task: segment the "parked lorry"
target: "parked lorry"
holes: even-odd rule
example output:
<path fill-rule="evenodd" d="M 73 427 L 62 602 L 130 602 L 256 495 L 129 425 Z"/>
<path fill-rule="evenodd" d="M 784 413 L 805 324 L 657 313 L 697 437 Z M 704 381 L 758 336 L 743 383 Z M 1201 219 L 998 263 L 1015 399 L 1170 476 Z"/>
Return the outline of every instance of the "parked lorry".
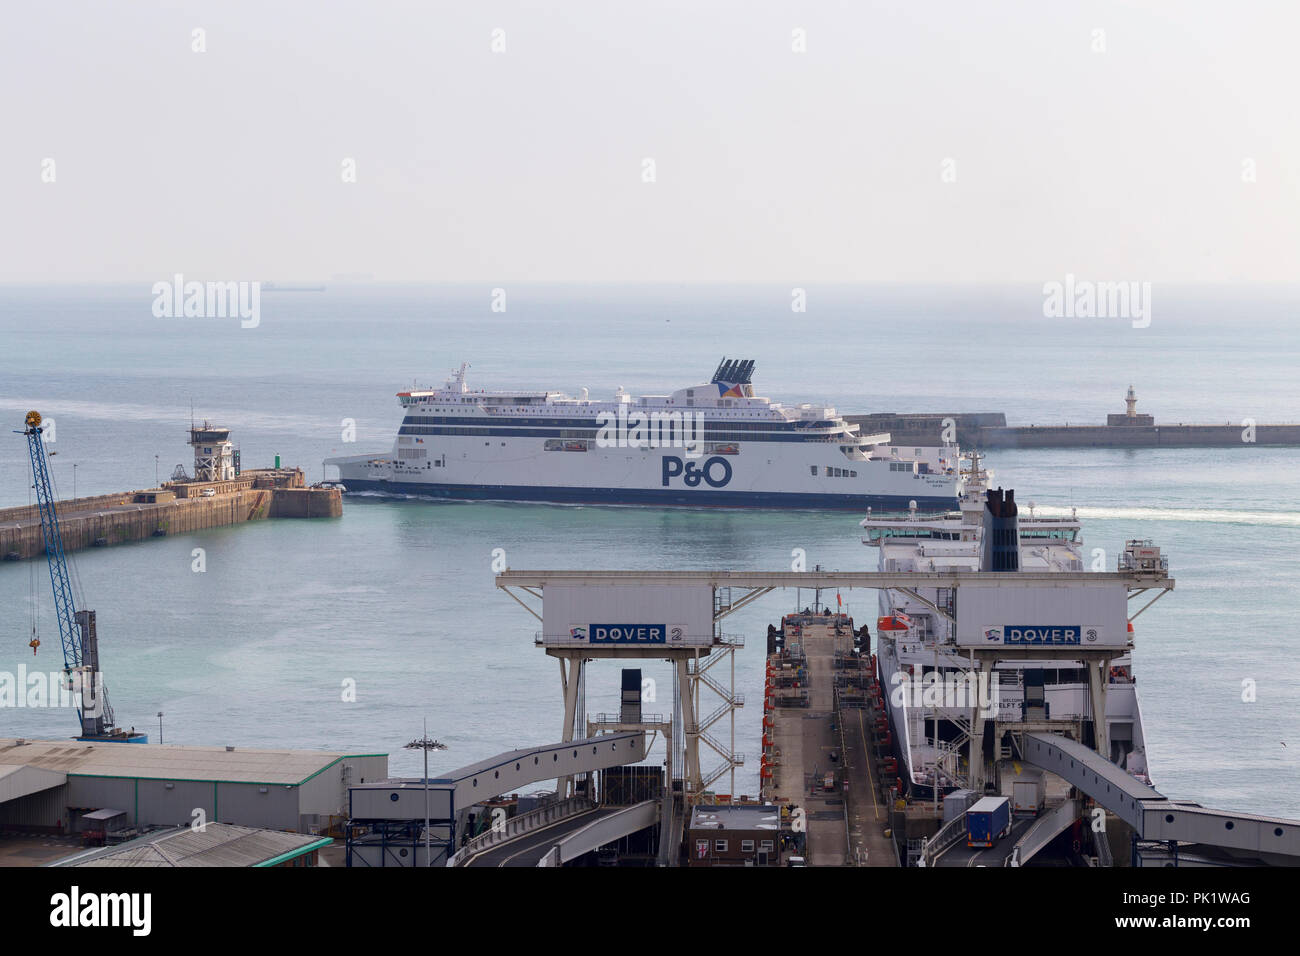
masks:
<path fill-rule="evenodd" d="M 1011 832 L 1011 802 L 1006 796 L 984 797 L 972 805 L 966 812 L 968 847 L 991 847 Z"/>
<path fill-rule="evenodd" d="M 1045 801 L 1045 780 L 1041 774 L 1027 774 L 1014 780 L 1013 784 L 1012 803 L 1013 813 L 1018 815 L 1035 816 L 1043 809 Z"/>

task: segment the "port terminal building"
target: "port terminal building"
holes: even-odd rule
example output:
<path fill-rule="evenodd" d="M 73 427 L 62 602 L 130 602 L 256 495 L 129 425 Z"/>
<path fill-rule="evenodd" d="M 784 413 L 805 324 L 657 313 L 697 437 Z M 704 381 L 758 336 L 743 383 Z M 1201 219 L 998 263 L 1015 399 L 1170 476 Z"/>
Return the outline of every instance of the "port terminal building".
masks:
<path fill-rule="evenodd" d="M 322 751 L 136 744 L 0 738 L 0 831 L 67 833 L 84 832 L 115 809 L 116 829 L 127 837 L 150 828 L 189 825 L 201 817 L 205 822 L 301 833 L 319 833 L 339 824 L 346 817 L 348 787 L 387 778 L 388 754 L 350 754 Z"/>

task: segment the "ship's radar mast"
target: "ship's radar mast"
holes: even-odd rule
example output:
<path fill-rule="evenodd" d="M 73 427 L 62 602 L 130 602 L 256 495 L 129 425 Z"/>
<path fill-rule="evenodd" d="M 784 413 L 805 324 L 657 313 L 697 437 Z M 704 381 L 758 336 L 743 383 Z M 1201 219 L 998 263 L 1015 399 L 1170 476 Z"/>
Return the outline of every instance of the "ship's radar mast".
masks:
<path fill-rule="evenodd" d="M 447 381 L 447 390 L 462 393 L 469 391 L 466 384 L 466 372 L 469 367 L 469 363 L 462 363 L 458 369 L 453 370 L 452 377 Z"/>

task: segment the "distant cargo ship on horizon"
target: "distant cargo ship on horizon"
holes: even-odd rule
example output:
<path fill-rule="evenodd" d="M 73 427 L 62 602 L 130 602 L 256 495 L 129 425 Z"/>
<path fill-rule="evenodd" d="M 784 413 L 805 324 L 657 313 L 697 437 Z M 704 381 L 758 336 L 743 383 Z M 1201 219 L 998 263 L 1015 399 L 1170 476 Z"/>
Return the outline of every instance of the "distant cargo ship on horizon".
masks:
<path fill-rule="evenodd" d="M 262 291 L 279 292 L 321 292 L 326 290 L 326 285 L 322 283 L 273 281 L 262 281 L 261 286 Z"/>

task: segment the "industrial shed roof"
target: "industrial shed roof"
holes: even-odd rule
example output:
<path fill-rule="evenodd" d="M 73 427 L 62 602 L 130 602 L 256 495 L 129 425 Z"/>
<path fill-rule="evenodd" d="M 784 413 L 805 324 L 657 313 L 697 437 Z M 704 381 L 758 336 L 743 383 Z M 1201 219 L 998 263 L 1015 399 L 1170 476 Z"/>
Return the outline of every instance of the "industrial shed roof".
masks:
<path fill-rule="evenodd" d="M 66 782 L 66 774 L 39 768 L 7 763 L 0 761 L 0 804 L 8 801 L 56 787 Z"/>
<path fill-rule="evenodd" d="M 274 865 L 332 843 L 330 838 L 209 822 L 203 830 L 181 827 L 151 834 L 118 846 L 91 851 L 57 862 L 53 866 L 140 867 L 253 867 Z"/>
<path fill-rule="evenodd" d="M 77 776 L 129 777 L 133 778 L 254 783 L 280 785 L 299 785 L 345 757 L 387 756 L 383 754 L 364 755 L 302 750 L 284 750 L 139 744 L 113 742 L 103 743 L 69 740 L 27 740 L 0 737 L 0 764 L 21 765 Z"/>

